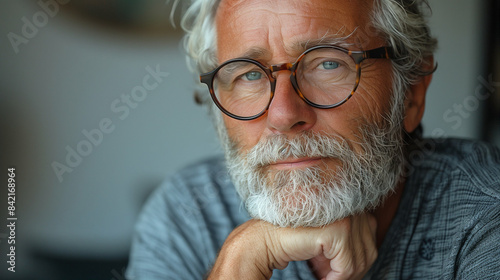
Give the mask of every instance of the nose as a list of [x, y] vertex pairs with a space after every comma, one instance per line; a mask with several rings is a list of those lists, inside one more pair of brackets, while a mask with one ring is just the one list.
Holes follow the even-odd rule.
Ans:
[[289, 75], [290, 71], [280, 71], [274, 73], [276, 78], [276, 85], [273, 99], [268, 109], [267, 116], [267, 121], [269, 129], [275, 133], [295, 133], [311, 129], [316, 122], [317, 118], [314, 108], [305, 103], [295, 91], [290, 81]]

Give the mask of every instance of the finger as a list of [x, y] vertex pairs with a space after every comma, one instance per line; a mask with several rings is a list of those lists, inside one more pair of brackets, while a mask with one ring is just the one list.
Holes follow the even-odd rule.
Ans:
[[286, 266], [287, 263], [291, 261], [298, 261], [309, 260], [315, 257], [322, 255], [323, 251], [323, 244], [331, 243], [331, 240], [334, 239], [335, 233], [325, 234], [325, 228], [275, 228], [275, 229], [267, 232], [266, 239], [266, 244], [277, 264], [280, 264], [280, 267]]
[[375, 260], [377, 255], [376, 242], [375, 243], [376, 223], [375, 218], [368, 214], [361, 214], [351, 218], [351, 222], [350, 233], [348, 242], [344, 242], [343, 246], [347, 251], [342, 250], [339, 255], [332, 259], [330, 266], [331, 266], [332, 271], [327, 274], [326, 279], [328, 280], [337, 279], [361, 279], [369, 269]]
[[317, 278], [322, 279], [326, 279], [327, 274], [331, 271], [330, 264], [330, 259], [327, 258], [323, 255], [319, 255], [309, 260], [308, 264], [309, 263], [311, 270]]
[[365, 257], [365, 264], [364, 264], [367, 268], [371, 267], [371, 266], [376, 259], [378, 254], [376, 238], [377, 224], [375, 217], [373, 215], [366, 213], [364, 219], [365, 217], [365, 221], [362, 225], [363, 243], [364, 247], [363, 249], [363, 253]]
[[350, 241], [349, 243], [344, 245], [345, 247], [340, 251], [338, 255], [331, 259], [330, 264], [331, 271], [327, 274], [326, 279], [329, 280], [336, 280], [351, 279], [355, 272], [355, 267], [354, 262], [355, 258], [353, 254], [353, 245]]
[[377, 226], [378, 228], [377, 222], [375, 216], [369, 213], [365, 213], [367, 220], [368, 218], [368, 223], [366, 224], [369, 228], [371, 234], [374, 241], [375, 243], [376, 241], [376, 236]]
[[355, 271], [355, 247], [354, 241], [359, 241], [359, 234], [357, 221], [360, 217], [348, 217], [341, 222], [342, 233], [339, 237], [337, 244], [333, 244], [331, 252], [326, 252], [325, 256], [331, 259], [330, 264], [331, 271], [326, 276], [326, 280], [336, 280], [351, 279], [351, 278]]
[[351, 279], [361, 279], [367, 272], [375, 261], [377, 256], [376, 239], [376, 220], [372, 215], [365, 213], [355, 220], [353, 227], [354, 261], [355, 272]]

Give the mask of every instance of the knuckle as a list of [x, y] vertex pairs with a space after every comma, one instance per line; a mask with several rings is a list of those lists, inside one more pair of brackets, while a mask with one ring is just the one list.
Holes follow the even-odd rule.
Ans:
[[356, 268], [357, 268], [355, 264], [351, 263], [351, 264], [344, 267], [341, 274], [346, 277], [349, 277], [346, 279], [349, 279], [356, 274]]
[[353, 264], [346, 269], [346, 274], [350, 276], [353, 276], [356, 272], [357, 270], [357, 266], [354, 264]]
[[370, 228], [371, 228], [376, 230], [378, 225], [375, 216], [372, 215], [368, 215], [368, 221]]
[[368, 262], [370, 265], [373, 264], [378, 257], [378, 251], [376, 250], [371, 250], [371, 254], [370, 252]]
[[351, 216], [343, 219], [338, 222], [342, 229], [346, 231], [350, 231], [352, 228], [354, 222], [354, 218]]

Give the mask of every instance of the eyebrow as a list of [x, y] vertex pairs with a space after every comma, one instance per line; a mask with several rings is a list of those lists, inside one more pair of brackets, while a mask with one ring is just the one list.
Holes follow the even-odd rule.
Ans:
[[350, 36], [351, 35], [347, 36], [340, 37], [336, 36], [328, 37], [325, 36], [321, 38], [295, 42], [290, 48], [293, 52], [296, 52], [301, 53], [305, 51], [310, 48], [321, 45], [333, 45], [346, 48], [353, 45], [352, 43], [348, 43], [347, 40]]
[[264, 48], [258, 47], [251, 47], [251, 48], [244, 52], [241, 57], [253, 59], [258, 60], [264, 60], [271, 57], [271, 54], [269, 50]]

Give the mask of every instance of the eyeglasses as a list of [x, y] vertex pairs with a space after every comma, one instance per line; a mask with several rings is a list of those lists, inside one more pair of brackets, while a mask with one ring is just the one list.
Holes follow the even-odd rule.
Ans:
[[361, 62], [367, 59], [390, 59], [394, 57], [391, 47], [382, 47], [366, 51], [351, 51], [337, 46], [327, 45], [322, 45], [310, 48], [300, 55], [294, 64], [286, 63], [279, 65], [273, 65], [268, 68], [256, 60], [244, 58], [237, 58], [226, 61], [212, 71], [201, 75], [199, 80], [208, 86], [213, 101], [222, 112], [235, 119], [242, 120], [253, 120], [263, 115], [268, 109], [273, 98], [276, 86], [276, 78], [273, 74], [278, 71], [286, 70], [291, 71], [290, 80], [295, 91], [307, 104], [315, 108], [328, 109], [337, 107], [345, 103], [355, 92], [359, 84], [361, 76]]

